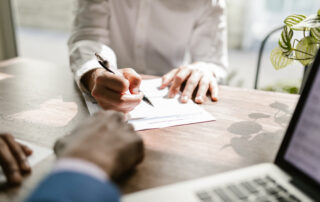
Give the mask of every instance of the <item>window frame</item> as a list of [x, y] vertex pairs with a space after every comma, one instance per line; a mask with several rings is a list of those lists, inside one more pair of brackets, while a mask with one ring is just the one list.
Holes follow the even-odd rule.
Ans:
[[0, 60], [4, 60], [19, 56], [18, 55], [18, 53], [16, 39], [14, 23], [13, 13], [11, 0], [1, 0], [0, 3]]

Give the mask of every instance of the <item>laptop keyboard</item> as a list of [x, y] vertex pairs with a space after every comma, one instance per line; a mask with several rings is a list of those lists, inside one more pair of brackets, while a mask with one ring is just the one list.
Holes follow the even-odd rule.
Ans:
[[273, 179], [269, 176], [262, 178], [255, 178], [251, 180], [239, 182], [240, 183], [229, 184], [225, 186], [206, 190], [198, 191], [196, 194], [198, 198], [201, 202], [233, 202], [237, 201], [242, 202], [300, 202], [300, 200], [293, 195], [288, 192], [287, 189], [280, 185]]

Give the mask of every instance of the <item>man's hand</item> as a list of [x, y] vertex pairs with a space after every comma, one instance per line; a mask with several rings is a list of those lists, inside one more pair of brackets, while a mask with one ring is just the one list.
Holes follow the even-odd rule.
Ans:
[[171, 84], [169, 91], [169, 98], [173, 98], [180, 91], [181, 85], [185, 83], [184, 89], [181, 95], [180, 101], [183, 103], [187, 103], [189, 99], [191, 99], [194, 92], [197, 89], [195, 100], [196, 103], [201, 104], [205, 101], [208, 90], [211, 94], [211, 98], [213, 102], [218, 100], [218, 86], [217, 81], [213, 72], [205, 68], [202, 68], [199, 63], [195, 63], [190, 65], [180, 67], [173, 70], [166, 74], [162, 78], [162, 86], [159, 88], [163, 89]]
[[55, 146], [55, 151], [59, 158], [60, 157], [79, 158], [94, 163], [105, 171], [107, 175], [113, 179], [120, 177], [143, 160], [144, 149], [142, 140], [135, 132], [132, 126], [126, 123], [123, 114], [113, 111], [102, 111], [97, 113], [85, 122], [70, 135], [63, 138], [58, 141]]
[[[127, 113], [131, 111], [141, 102], [143, 95], [139, 91], [141, 81], [141, 77], [134, 70], [130, 68], [126, 68], [118, 71], [121, 75], [113, 74], [103, 69], [96, 69], [89, 72], [84, 75], [82, 81], [89, 90], [91, 94], [96, 100], [101, 107], [106, 110], [114, 110], [122, 112]], [[131, 94], [127, 93], [129, 90]]]
[[26, 174], [31, 172], [31, 168], [27, 160], [27, 156], [29, 156], [32, 154], [32, 150], [26, 146], [15, 141], [15, 140], [12, 135], [6, 134], [0, 134], [0, 164], [8, 182], [10, 184], [16, 185], [21, 183], [23, 178], [22, 179], [23, 174]]

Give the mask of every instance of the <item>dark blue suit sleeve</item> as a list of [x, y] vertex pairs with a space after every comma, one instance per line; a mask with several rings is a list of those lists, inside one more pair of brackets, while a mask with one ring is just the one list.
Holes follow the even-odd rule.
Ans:
[[110, 182], [103, 182], [89, 176], [83, 174], [72, 172], [61, 172], [52, 174], [45, 178], [38, 186], [29, 197], [26, 202], [87, 202], [119, 202], [120, 198], [120, 194], [117, 188]]

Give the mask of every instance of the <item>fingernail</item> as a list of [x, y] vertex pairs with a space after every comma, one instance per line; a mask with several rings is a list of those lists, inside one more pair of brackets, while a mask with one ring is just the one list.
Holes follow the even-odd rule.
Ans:
[[203, 103], [204, 101], [202, 97], [203, 96], [200, 96], [196, 97], [196, 102], [199, 103]]
[[188, 96], [182, 96], [181, 98], [181, 102], [185, 103], [188, 102], [188, 98], [189, 100]]
[[212, 101], [216, 101], [214, 102], [218, 101], [218, 97], [212, 97]]
[[171, 98], [172, 98], [176, 95], [174, 93], [170, 92], [169, 93], [168, 97]]
[[25, 171], [30, 171], [31, 168], [29, 163], [27, 162], [29, 161], [24, 161], [21, 165], [22, 170]]

